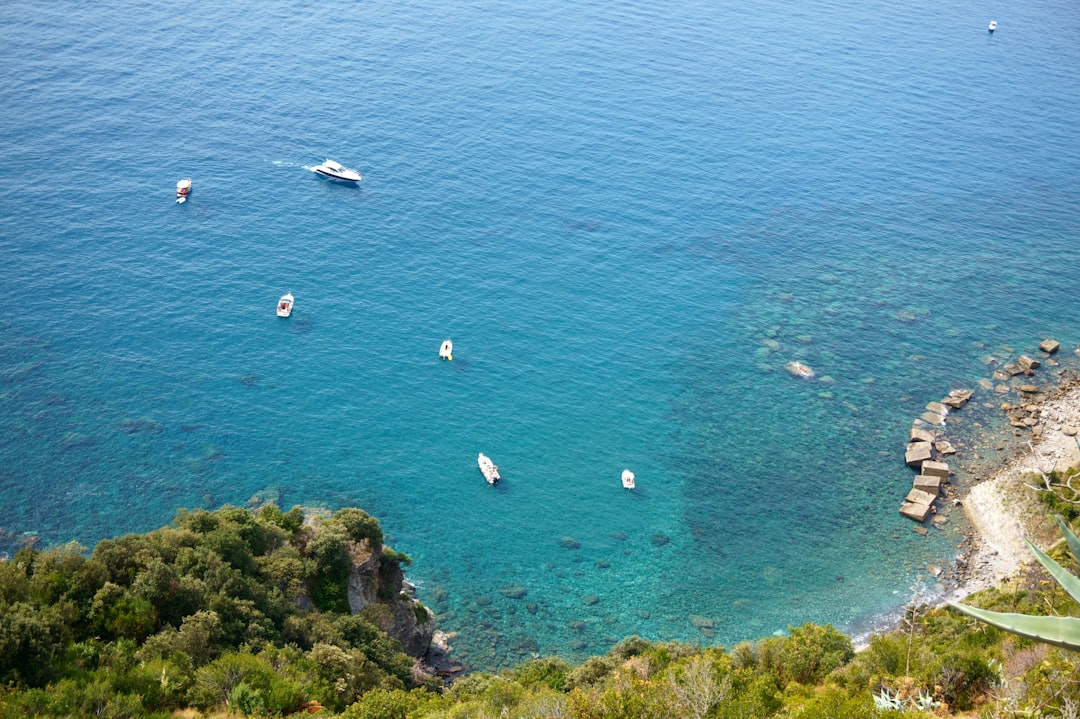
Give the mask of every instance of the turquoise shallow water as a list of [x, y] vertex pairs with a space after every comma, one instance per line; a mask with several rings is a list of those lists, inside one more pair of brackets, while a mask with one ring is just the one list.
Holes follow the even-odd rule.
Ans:
[[[0, 8], [0, 269], [9, 305], [0, 325], [0, 541], [9, 552], [28, 531], [48, 542], [83, 541], [161, 526], [181, 507], [243, 504], [257, 494], [290, 505], [361, 506], [378, 515], [396, 548], [415, 557], [410, 573], [469, 665], [495, 668], [538, 652], [581, 658], [628, 634], [730, 644], [814, 620], [857, 632], [902, 603], [919, 569], [953, 556], [960, 518], [922, 538], [895, 512], [910, 476], [899, 454], [910, 423], [926, 402], [986, 376], [985, 355], [1031, 350], [1046, 335], [1076, 345], [1080, 175], [1080, 17], [1064, 0], [1004, 6], [829, 2], [594, 6], [566, 0], [536, 8], [488, 0], [437, 8], [417, 3], [280, 3], [134, 7], [122, 2], [37, 4], [17, 0]], [[365, 173], [358, 188], [328, 183], [305, 169], [329, 156]], [[499, 463], [505, 482], [488, 489], [475, 466], [480, 450]], [[782, 367], [798, 358], [835, 381], [796, 382]], [[272, 306], [286, 290], [297, 296], [293, 318], [278, 320]], [[171, 191], [181, 176], [195, 179], [191, 201], [178, 207]], [[640, 490], [625, 494], [617, 482], [624, 466], [636, 471]], [[437, 346], [448, 335], [456, 343], [453, 363], [438, 361]], [[527, 588], [520, 600], [499, 593], [512, 584]]]

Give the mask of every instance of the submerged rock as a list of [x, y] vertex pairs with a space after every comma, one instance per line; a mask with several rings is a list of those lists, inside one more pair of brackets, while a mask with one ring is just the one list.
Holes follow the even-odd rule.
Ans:
[[520, 599], [527, 595], [527, 588], [521, 585], [513, 584], [515, 585], [507, 585], [500, 588], [499, 591], [503, 596], [512, 599]]
[[796, 377], [804, 379], [812, 379], [815, 375], [814, 370], [804, 363], [796, 361], [789, 361], [785, 366], [785, 367], [789, 373]]
[[561, 546], [567, 549], [575, 550], [580, 549], [580, 543], [574, 538], [570, 536], [563, 536], [559, 541]]

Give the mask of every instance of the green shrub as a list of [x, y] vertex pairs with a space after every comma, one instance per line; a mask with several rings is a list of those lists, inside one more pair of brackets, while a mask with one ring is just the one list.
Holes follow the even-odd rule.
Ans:
[[372, 517], [362, 510], [357, 508], [344, 508], [335, 513], [332, 519], [344, 526], [349, 537], [356, 542], [367, 540], [377, 543], [383, 543], [383, 534], [378, 520]]
[[787, 681], [794, 681], [803, 684], [815, 684], [820, 682], [826, 675], [850, 661], [854, 655], [854, 650], [850, 639], [836, 630], [830, 625], [823, 626], [809, 623], [799, 627], [789, 628], [790, 635], [786, 637], [780, 650], [779, 667], [779, 674], [782, 684]]
[[567, 676], [571, 670], [569, 663], [554, 657], [547, 657], [529, 660], [521, 664], [510, 672], [510, 677], [526, 688], [535, 689], [543, 687], [563, 692], [566, 686]]
[[0, 610], [0, 682], [5, 683], [11, 682], [31, 686], [42, 686], [55, 675], [57, 658], [62, 655], [66, 633], [62, 615], [57, 607], [36, 608], [26, 602], [17, 602]]
[[566, 678], [565, 685], [566, 690], [593, 686], [603, 681], [614, 671], [618, 663], [615, 658], [606, 657], [593, 657], [588, 659], [580, 665], [569, 672]]
[[401, 689], [389, 690], [377, 688], [367, 692], [357, 701], [349, 706], [341, 715], [342, 719], [407, 719], [409, 713], [415, 710], [425, 702], [425, 698], [418, 692], [407, 692]]
[[261, 692], [249, 686], [245, 682], [240, 682], [230, 691], [228, 699], [228, 706], [236, 709], [246, 716], [262, 713], [265, 709], [265, 705]]

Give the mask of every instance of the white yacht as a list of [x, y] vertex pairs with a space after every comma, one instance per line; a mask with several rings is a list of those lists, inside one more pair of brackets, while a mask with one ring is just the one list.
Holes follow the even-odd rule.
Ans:
[[453, 345], [451, 339], [447, 339], [440, 345], [439, 357], [449, 360], [452, 360]]
[[481, 452], [478, 457], [478, 465], [482, 474], [489, 485], [495, 485], [501, 478], [498, 472], [498, 466], [493, 463], [491, 459]]
[[630, 490], [635, 489], [635, 475], [629, 469], [625, 469], [622, 473], [621, 479], [623, 487]]
[[358, 171], [344, 167], [335, 161], [328, 159], [323, 163], [315, 166], [311, 169], [318, 174], [334, 179], [347, 182], [358, 182], [363, 178]]
[[992, 33], [996, 30], [997, 26], [997, 24], [996, 20], [991, 20], [988, 26], [988, 30], [991, 34]]
[[291, 293], [287, 293], [280, 298], [277, 307], [276, 312], [278, 317], [289, 317], [293, 309], [294, 297]]

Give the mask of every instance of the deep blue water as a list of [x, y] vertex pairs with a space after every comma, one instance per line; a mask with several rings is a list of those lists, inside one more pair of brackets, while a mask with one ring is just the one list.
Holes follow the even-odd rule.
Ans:
[[[1053, 335], [1069, 350], [1080, 340], [1080, 84], [1080, 7], [1066, 0], [897, 4], [880, 0], [642, 3], [375, 2], [43, 3], [14, 0], [0, 7], [0, 274], [6, 300], [0, 337], [0, 543], [10, 551], [31, 532], [47, 543], [97, 539], [165, 525], [178, 509], [275, 497], [282, 505], [361, 506], [378, 516], [445, 630], [459, 631], [458, 655], [473, 667], [498, 667], [538, 652], [580, 659], [627, 635], [730, 644], [812, 620], [854, 632], [905, 601], [919, 571], [954, 556], [962, 516], [920, 538], [896, 511], [912, 475], [901, 463], [906, 431], [925, 403], [989, 375], [984, 357], [1016, 354]], [[324, 181], [305, 169], [329, 156], [365, 174], [357, 188]], [[474, 462], [481, 450], [500, 464], [504, 483], [487, 488]], [[820, 379], [798, 382], [782, 369], [791, 358], [811, 364]], [[286, 290], [297, 295], [293, 317], [277, 319], [274, 304]], [[172, 189], [182, 176], [195, 180], [190, 202], [175, 205]], [[618, 486], [624, 466], [638, 474], [635, 494]], [[455, 340], [453, 363], [436, 358], [444, 337]], [[523, 600], [499, 594], [508, 584], [527, 587]]]

